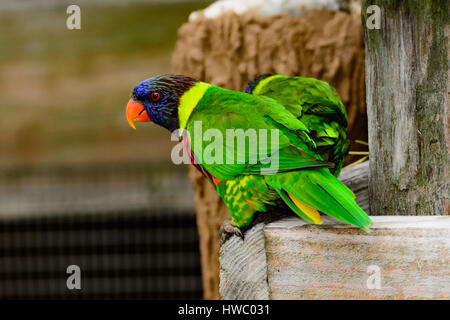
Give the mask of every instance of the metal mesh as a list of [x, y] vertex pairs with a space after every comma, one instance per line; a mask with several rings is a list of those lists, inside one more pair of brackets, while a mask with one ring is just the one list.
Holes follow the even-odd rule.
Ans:
[[[149, 170], [144, 164], [124, 167], [42, 168], [38, 170], [16, 168], [3, 172], [0, 184], [0, 282], [0, 299], [44, 299], [169, 299], [202, 297], [199, 250], [191, 186], [184, 170], [163, 169]], [[69, 290], [66, 284], [67, 276], [66, 270], [69, 265], [78, 265], [81, 270], [81, 290]]]

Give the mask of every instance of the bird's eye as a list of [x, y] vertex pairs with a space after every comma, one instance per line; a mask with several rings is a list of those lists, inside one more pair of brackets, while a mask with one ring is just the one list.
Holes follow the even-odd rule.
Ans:
[[150, 95], [151, 99], [154, 101], [158, 101], [160, 98], [160, 94], [157, 92], [152, 92]]

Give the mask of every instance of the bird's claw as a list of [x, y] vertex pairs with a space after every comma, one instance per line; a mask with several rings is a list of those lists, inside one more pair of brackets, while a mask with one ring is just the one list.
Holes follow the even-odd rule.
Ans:
[[220, 245], [223, 245], [233, 234], [239, 237], [243, 240], [244, 240], [244, 234], [242, 230], [240, 228], [233, 225], [231, 220], [226, 220], [222, 225], [219, 230], [220, 236]]

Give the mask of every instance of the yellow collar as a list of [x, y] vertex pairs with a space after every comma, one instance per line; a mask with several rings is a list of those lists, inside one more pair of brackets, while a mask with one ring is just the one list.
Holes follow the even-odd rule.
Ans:
[[252, 93], [252, 94], [257, 95], [258, 95], [263, 87], [269, 82], [274, 79], [284, 77], [286, 76], [276, 74], [278, 75], [273, 75], [266, 78], [262, 80], [257, 84]]
[[192, 112], [209, 87], [212, 85], [202, 82], [198, 82], [181, 96], [178, 111], [179, 123], [180, 129], [179, 131], [180, 139], [185, 128], [188, 120]]

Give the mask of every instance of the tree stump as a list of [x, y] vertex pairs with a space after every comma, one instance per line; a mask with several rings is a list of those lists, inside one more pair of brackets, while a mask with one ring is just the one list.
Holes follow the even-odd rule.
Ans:
[[367, 6], [376, 5], [380, 8], [380, 29], [364, 28], [366, 47], [366, 73], [367, 107], [369, 126], [370, 174], [369, 190], [371, 215], [447, 215], [449, 210], [449, 158], [450, 142], [448, 128], [449, 115], [448, 110], [448, 94], [449, 90], [448, 73], [449, 49], [448, 45], [449, 27], [449, 0], [411, 1], [363, 1], [362, 11], [364, 26], [372, 13], [367, 13]]

